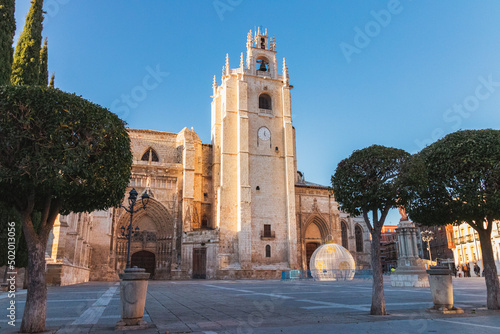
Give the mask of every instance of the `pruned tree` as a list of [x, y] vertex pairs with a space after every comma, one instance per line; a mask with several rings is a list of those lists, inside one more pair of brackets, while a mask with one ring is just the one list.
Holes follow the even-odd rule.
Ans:
[[[82, 212], [105, 209], [119, 204], [129, 181], [132, 159], [130, 148], [130, 140], [124, 124], [115, 114], [78, 96], [47, 87], [37, 86], [0, 86], [0, 186], [8, 196], [2, 196], [0, 200], [17, 211], [21, 219], [28, 250], [28, 292], [21, 327], [21, 332], [40, 332], [45, 330], [46, 304], [47, 291], [45, 281], [45, 252], [49, 234], [59, 213]], [[38, 232], [34, 227], [33, 219], [36, 212], [40, 213]]]
[[457, 131], [430, 145], [414, 156], [409, 161], [404, 167], [402, 180], [405, 190], [402, 194], [408, 214], [415, 221], [424, 225], [444, 225], [451, 224], [458, 225], [465, 222], [478, 232], [483, 258], [484, 272], [487, 290], [487, 308], [492, 309], [500, 309], [500, 291], [498, 275], [493, 253], [491, 238], [492, 228], [495, 220], [500, 220], [500, 130], [487, 130], [477, 130]]
[[15, 12], [15, 0], [0, 0], [0, 85], [10, 84], [11, 69], [13, 60], [13, 39], [15, 34], [16, 26], [14, 14]]
[[47, 38], [45, 38], [44, 43], [40, 51], [40, 61], [39, 68], [38, 81], [38, 85], [45, 86], [49, 85], [48, 68], [48, 53]]
[[385, 315], [386, 311], [383, 284], [383, 275], [380, 254], [381, 231], [389, 210], [398, 206], [398, 198], [399, 186], [398, 181], [401, 165], [410, 155], [403, 150], [376, 145], [373, 145], [365, 149], [354, 151], [350, 157], [341, 161], [331, 179], [335, 200], [339, 203], [342, 210], [353, 216], [358, 216], [362, 215], [372, 237], [371, 246], [371, 264], [373, 272], [373, 281], [371, 315]]
[[53, 88], [55, 88], [55, 73], [52, 73], [49, 83], [48, 87]]
[[30, 9], [26, 17], [24, 28], [20, 36], [16, 47], [12, 66], [11, 81], [12, 85], [38, 85], [39, 81], [40, 55], [43, 25], [43, 0], [32, 0]]

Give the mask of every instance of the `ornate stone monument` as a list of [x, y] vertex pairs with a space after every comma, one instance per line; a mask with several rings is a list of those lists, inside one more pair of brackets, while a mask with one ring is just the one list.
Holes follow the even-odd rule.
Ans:
[[402, 217], [396, 230], [398, 237], [398, 266], [396, 270], [391, 273], [391, 285], [394, 287], [429, 287], [429, 282], [424, 263], [418, 256], [417, 239], [417, 230], [415, 224], [408, 220], [404, 207], [399, 207], [399, 211]]

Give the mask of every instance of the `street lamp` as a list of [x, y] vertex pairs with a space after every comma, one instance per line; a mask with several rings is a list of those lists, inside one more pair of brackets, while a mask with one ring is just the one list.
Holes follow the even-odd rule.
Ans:
[[132, 235], [139, 232], [139, 227], [136, 227], [135, 230], [132, 228], [133, 214], [143, 209], [146, 209], [149, 199], [149, 195], [145, 191], [141, 197], [142, 207], [137, 208], [139, 209], [133, 210], [136, 203], [138, 194], [134, 187], [129, 193], [128, 201], [129, 205], [128, 207], [120, 205], [126, 212], [130, 213], [130, 222], [127, 228], [125, 226], [121, 226], [121, 230], [122, 236], [128, 237], [128, 246], [127, 255], [126, 268], [130, 268], [130, 259], [131, 237]]
[[432, 260], [430, 245], [430, 241], [434, 239], [434, 234], [432, 231], [428, 231], [422, 231], [421, 234], [422, 240], [423, 242], [427, 242], [427, 249], [429, 253], [429, 256], [431, 262]]

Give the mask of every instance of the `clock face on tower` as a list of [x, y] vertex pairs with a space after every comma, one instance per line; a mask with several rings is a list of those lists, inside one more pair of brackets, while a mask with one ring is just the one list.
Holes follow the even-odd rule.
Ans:
[[258, 131], [258, 137], [262, 140], [266, 141], [270, 139], [271, 135], [270, 131], [269, 129], [265, 127], [260, 127]]

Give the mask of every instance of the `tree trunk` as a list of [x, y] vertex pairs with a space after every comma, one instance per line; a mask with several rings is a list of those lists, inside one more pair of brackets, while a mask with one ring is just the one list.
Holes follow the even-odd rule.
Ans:
[[382, 268], [380, 256], [380, 232], [373, 228], [371, 248], [372, 252], [371, 262], [373, 273], [372, 301], [370, 315], [386, 315], [385, 298], [384, 293]]
[[28, 278], [28, 288], [26, 301], [20, 331], [26, 333], [34, 333], [41, 332], [45, 330], [47, 292], [45, 272], [45, 255], [46, 243], [38, 240], [36, 243], [28, 242], [28, 260], [27, 273], [29, 273]]
[[478, 232], [479, 233], [483, 262], [485, 279], [487, 291], [487, 308], [489, 309], [496, 310], [500, 309], [500, 285], [494, 258], [493, 250], [491, 240], [491, 232], [489, 233], [485, 230], [480, 229]]

